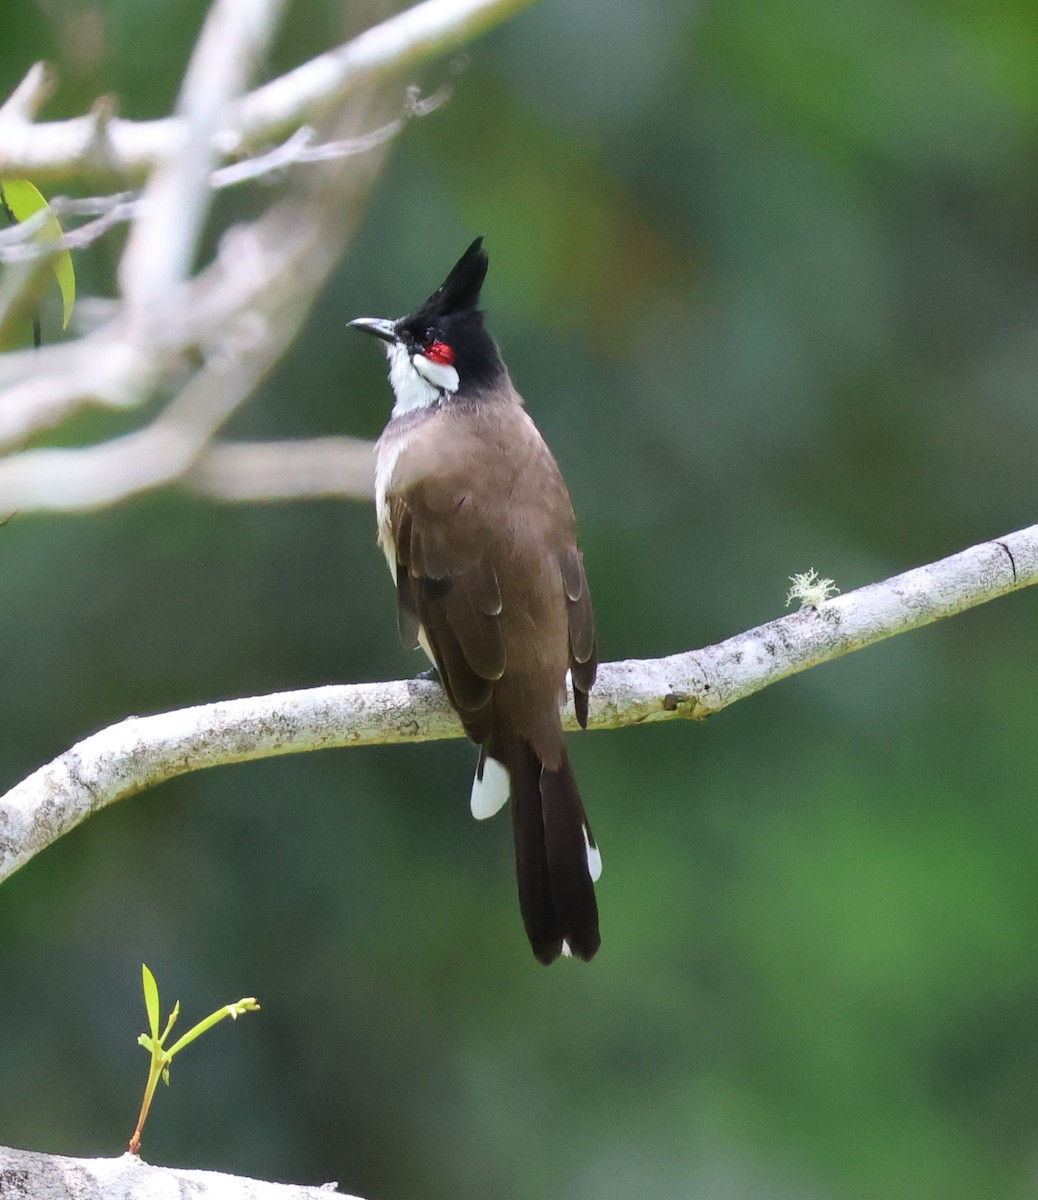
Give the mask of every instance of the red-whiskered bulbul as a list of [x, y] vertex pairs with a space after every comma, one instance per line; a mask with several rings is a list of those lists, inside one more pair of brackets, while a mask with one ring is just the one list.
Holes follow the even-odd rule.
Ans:
[[569, 670], [577, 719], [586, 728], [590, 692], [597, 669], [596, 631], [571, 500], [556, 462], [515, 389], [477, 304], [489, 262], [479, 237], [465, 252], [443, 283], [413, 314], [397, 319], [357, 318], [351, 325], [384, 341], [396, 404], [376, 447], [376, 507], [378, 538], [396, 582], [399, 630], [405, 645], [425, 649], [469, 737], [481, 747], [470, 802], [475, 818], [491, 817], [511, 796], [520, 910], [535, 957], [546, 965], [565, 952], [588, 961], [601, 945], [594, 885], [602, 866], [568, 759], [559, 713]]

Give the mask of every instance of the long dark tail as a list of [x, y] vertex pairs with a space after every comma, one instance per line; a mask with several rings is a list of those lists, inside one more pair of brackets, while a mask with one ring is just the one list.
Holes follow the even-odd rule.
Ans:
[[506, 760], [511, 777], [513, 822], [519, 898], [525, 928], [536, 958], [547, 966], [566, 949], [577, 957], [590, 961], [600, 946], [598, 910], [589, 860], [598, 860], [575, 779], [564, 750], [560, 766], [554, 771], [543, 767], [531, 745], [521, 739], [511, 747]]

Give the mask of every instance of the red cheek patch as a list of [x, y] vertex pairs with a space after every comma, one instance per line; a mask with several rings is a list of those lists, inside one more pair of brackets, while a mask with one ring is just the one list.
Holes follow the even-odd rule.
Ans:
[[443, 365], [451, 365], [455, 360], [455, 354], [452, 348], [447, 344], [440, 341], [436, 341], [423, 351], [426, 358], [435, 363]]

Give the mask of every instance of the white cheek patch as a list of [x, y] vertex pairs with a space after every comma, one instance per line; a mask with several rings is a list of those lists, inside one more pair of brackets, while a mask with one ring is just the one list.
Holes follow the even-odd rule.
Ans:
[[394, 416], [430, 406], [437, 402], [443, 394], [456, 392], [460, 385], [459, 374], [453, 366], [437, 363], [421, 354], [409, 355], [405, 347], [398, 342], [386, 346], [390, 366], [389, 377], [395, 395]]
[[416, 371], [429, 383], [438, 389], [452, 393], [457, 392], [459, 385], [459, 375], [456, 369], [450, 365], [436, 362], [421, 354], [415, 354], [411, 360]]
[[410, 356], [402, 345], [394, 344], [386, 346], [390, 365], [389, 377], [395, 398], [393, 416], [398, 416], [413, 410], [429, 406], [439, 398], [440, 392], [418, 373], [414, 367]]

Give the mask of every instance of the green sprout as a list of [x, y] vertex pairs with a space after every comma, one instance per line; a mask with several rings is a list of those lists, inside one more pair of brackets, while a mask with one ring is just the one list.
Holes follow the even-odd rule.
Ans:
[[179, 1015], [180, 1005], [178, 1000], [174, 1005], [163, 1031], [159, 1035], [160, 1009], [159, 993], [155, 977], [147, 966], [142, 964], [143, 988], [150, 1033], [138, 1036], [138, 1043], [150, 1053], [151, 1059], [148, 1078], [137, 1124], [128, 1146], [129, 1152], [135, 1155], [139, 1153], [143, 1129], [159, 1079], [169, 1086], [169, 1065], [177, 1053], [225, 1017], [236, 1019], [242, 1013], [259, 1010], [260, 1006], [254, 997], [248, 997], [220, 1008], [198, 1023], [167, 1049], [165, 1044]]

